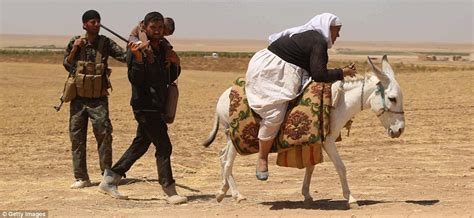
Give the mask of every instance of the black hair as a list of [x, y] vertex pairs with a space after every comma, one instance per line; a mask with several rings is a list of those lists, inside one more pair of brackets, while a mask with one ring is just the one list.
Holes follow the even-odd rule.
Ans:
[[163, 21], [163, 19], [164, 19], [162, 14], [158, 12], [154, 12], [156, 11], [152, 12], [151, 12], [146, 15], [143, 21], [144, 21], [144, 25], [146, 26], [147, 25], [151, 22], [156, 21], [161, 21], [159, 20]]
[[173, 19], [169, 17], [165, 17], [167, 18], [164, 18], [164, 23], [166, 28], [170, 31], [169, 33], [170, 35], [174, 33], [175, 29], [175, 23]]
[[100, 15], [97, 11], [93, 10], [89, 10], [85, 12], [82, 17], [82, 22], [85, 23], [90, 20], [93, 19], [98, 19], [100, 22], [101, 18]]

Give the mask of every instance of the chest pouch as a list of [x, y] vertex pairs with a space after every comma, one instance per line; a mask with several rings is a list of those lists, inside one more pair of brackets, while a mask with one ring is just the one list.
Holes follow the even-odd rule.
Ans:
[[82, 97], [91, 98], [96, 98], [103, 97], [108, 95], [107, 89], [111, 87], [108, 77], [111, 71], [108, 69], [106, 64], [102, 62], [104, 56], [103, 52], [104, 40], [103, 36], [99, 40], [98, 50], [97, 48], [96, 53], [96, 57], [95, 62], [85, 61], [85, 50], [84, 45], [81, 49], [81, 57], [77, 64], [75, 80], [77, 91], [77, 95]]

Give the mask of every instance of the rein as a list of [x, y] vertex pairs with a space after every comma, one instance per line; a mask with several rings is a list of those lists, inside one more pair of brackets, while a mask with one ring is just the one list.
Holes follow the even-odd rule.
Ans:
[[[361, 97], [361, 104], [360, 108], [362, 112], [363, 110], [363, 104], [364, 106], [363, 102], [364, 98], [363, 95], [364, 97], [364, 92], [365, 82], [366, 78], [364, 78], [362, 82]], [[340, 89], [343, 89], [344, 83], [344, 81], [342, 80], [340, 85]]]
[[[377, 85], [377, 89], [376, 93], [380, 94], [382, 101], [383, 108], [380, 109], [376, 116], [378, 117], [382, 116], [385, 112], [389, 112], [395, 114], [404, 114], [404, 111], [394, 111], [388, 108], [385, 99], [385, 89], [381, 83], [379, 82]], [[365, 77], [363, 81], [362, 80], [361, 96], [360, 100], [361, 106], [361, 111], [363, 111], [364, 99]], [[343, 85], [342, 83], [341, 86]]]
[[[386, 104], [385, 97], [385, 89], [380, 82], [377, 84], [377, 88], [376, 93], [379, 93], [382, 99], [382, 104], [383, 106], [384, 107], [379, 110], [380, 112], [375, 115], [378, 117], [382, 116], [385, 112], [387, 112], [395, 114], [404, 114], [404, 111], [394, 111], [388, 108]], [[364, 101], [364, 92], [366, 80], [366, 77], [362, 82], [362, 83], [360, 103], [361, 104], [360, 108], [362, 112], [363, 111]], [[348, 130], [347, 136], [349, 134], [352, 122], [352, 120], [349, 120], [344, 127]], [[340, 85], [341, 90], [342, 89], [344, 85], [344, 81], [342, 81]]]
[[364, 96], [363, 98], [364, 92], [365, 82], [366, 78], [365, 77], [362, 84], [361, 95], [361, 111], [363, 111], [363, 104], [364, 106], [363, 102]]

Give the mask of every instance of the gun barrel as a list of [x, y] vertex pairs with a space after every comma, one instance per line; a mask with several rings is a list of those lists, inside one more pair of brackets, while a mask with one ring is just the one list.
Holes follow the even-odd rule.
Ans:
[[63, 103], [62, 99], [61, 102], [57, 105], [52, 107], [58, 112], [59, 112], [63, 104]]
[[61, 95], [59, 104], [52, 107], [57, 111], [58, 112], [59, 112], [64, 102], [63, 95]]
[[115, 32], [108, 28], [102, 24], [100, 24], [100, 26], [114, 35], [128, 44], [129, 42], [129, 41]]

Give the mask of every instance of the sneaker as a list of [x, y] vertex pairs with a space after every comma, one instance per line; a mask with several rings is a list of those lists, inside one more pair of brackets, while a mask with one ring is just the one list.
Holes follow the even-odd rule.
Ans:
[[83, 180], [79, 179], [75, 181], [70, 187], [72, 189], [78, 189], [90, 186], [92, 185], [90, 181], [91, 180]]

